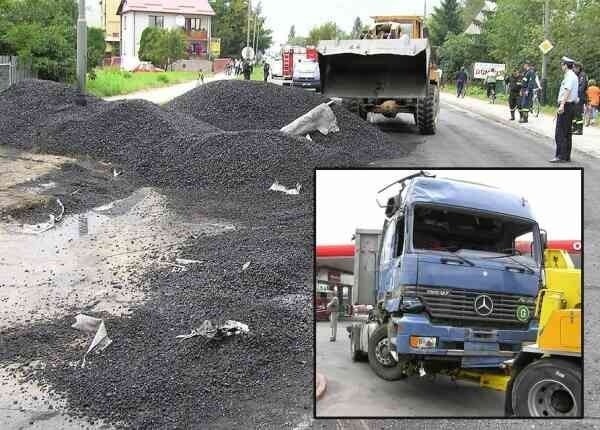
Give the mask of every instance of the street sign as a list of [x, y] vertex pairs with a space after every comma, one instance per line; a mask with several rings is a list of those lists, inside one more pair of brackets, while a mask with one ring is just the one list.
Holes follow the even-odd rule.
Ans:
[[553, 47], [552, 43], [548, 40], [546, 39], [539, 45], [539, 49], [541, 50], [544, 55], [551, 51], [553, 48]]
[[473, 79], [485, 79], [487, 73], [493, 69], [498, 73], [497, 80], [504, 80], [504, 75], [506, 68], [505, 64], [495, 63], [490, 63], [476, 62], [473, 67]]
[[219, 38], [211, 38], [210, 47], [210, 51], [213, 57], [216, 58], [220, 57], [221, 49], [221, 39]]
[[253, 48], [249, 46], [246, 46], [246, 47], [242, 49], [242, 51], [241, 55], [244, 60], [252, 61], [254, 58], [255, 54]]

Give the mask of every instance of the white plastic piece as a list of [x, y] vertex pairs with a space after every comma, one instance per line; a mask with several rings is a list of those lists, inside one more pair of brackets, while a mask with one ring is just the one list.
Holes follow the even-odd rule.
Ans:
[[106, 328], [103, 320], [83, 314], [79, 314], [75, 317], [77, 321], [70, 327], [88, 333], [96, 332], [93, 340], [83, 358], [81, 366], [83, 368], [86, 362], [86, 358], [89, 353], [95, 350], [96, 353], [102, 351], [112, 343], [112, 340], [108, 337]]
[[244, 263], [242, 267], [242, 271], [245, 271], [250, 265], [250, 261], [249, 261], [245, 263]]
[[282, 192], [289, 195], [297, 195], [299, 194], [302, 187], [303, 186], [299, 183], [298, 182], [294, 188], [288, 188], [281, 184], [277, 181], [275, 181], [269, 189], [269, 190]]
[[334, 113], [328, 103], [322, 103], [308, 112], [282, 128], [281, 131], [287, 134], [298, 136], [304, 136], [308, 133], [315, 131], [318, 131], [324, 135], [337, 132], [340, 130]]

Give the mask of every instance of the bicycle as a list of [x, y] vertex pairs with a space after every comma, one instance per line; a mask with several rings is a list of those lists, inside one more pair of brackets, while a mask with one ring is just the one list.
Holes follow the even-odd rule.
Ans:
[[537, 119], [537, 116], [538, 118], [541, 108], [541, 104], [539, 95], [540, 91], [540, 89], [535, 89], [534, 92], [532, 100], [532, 111]]

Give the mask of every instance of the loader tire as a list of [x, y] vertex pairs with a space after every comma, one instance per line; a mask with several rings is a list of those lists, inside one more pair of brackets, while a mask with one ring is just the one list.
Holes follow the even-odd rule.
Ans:
[[544, 358], [531, 363], [521, 370], [514, 381], [512, 391], [512, 403], [516, 417], [582, 417], [582, 370], [579, 364], [570, 360], [554, 358]]
[[439, 108], [439, 92], [437, 86], [431, 84], [427, 95], [423, 98], [418, 100], [417, 106], [416, 119], [420, 134], [425, 135], [432, 135], [436, 133], [437, 120], [437, 116]]
[[406, 377], [404, 370], [393, 358], [389, 352], [388, 346], [389, 344], [387, 329], [387, 325], [380, 325], [371, 335], [369, 340], [368, 355], [369, 364], [376, 374], [383, 379], [391, 381], [402, 379]]

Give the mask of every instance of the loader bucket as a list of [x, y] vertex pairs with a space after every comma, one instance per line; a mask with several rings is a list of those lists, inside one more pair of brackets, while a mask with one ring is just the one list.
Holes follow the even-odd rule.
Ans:
[[347, 98], [375, 98], [396, 99], [425, 97], [429, 80], [428, 73], [429, 49], [426, 39], [408, 39], [321, 41], [318, 49], [322, 91], [325, 96]]

